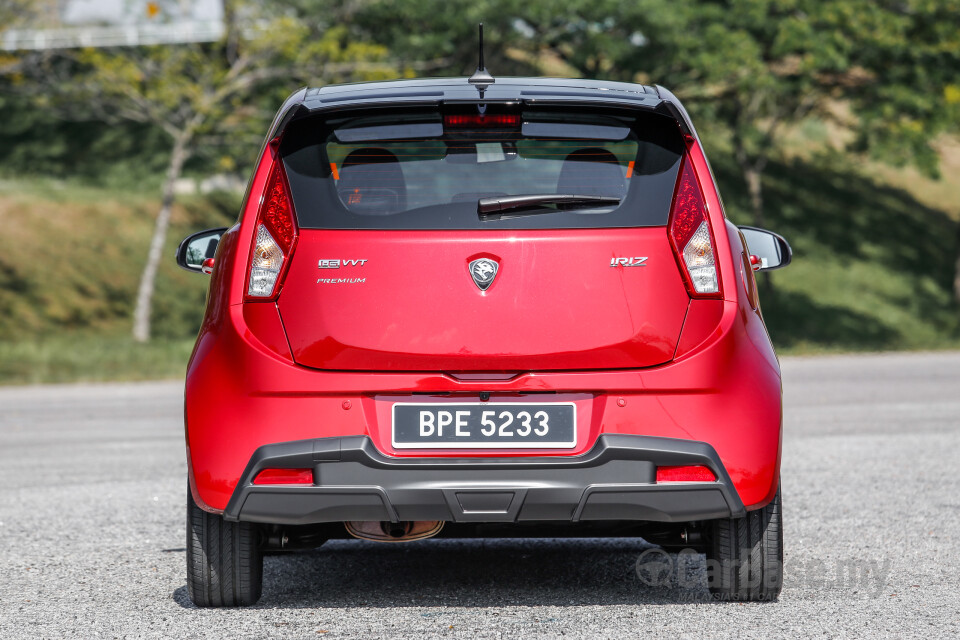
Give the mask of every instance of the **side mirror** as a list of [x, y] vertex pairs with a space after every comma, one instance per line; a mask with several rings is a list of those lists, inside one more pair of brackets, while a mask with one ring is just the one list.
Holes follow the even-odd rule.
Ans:
[[188, 271], [195, 272], [211, 273], [216, 249], [220, 239], [228, 228], [217, 228], [197, 232], [185, 238], [179, 245], [176, 256], [177, 265]]
[[787, 266], [792, 260], [792, 249], [783, 237], [775, 233], [763, 229], [746, 226], [739, 227], [747, 245], [746, 250], [751, 259], [751, 264], [755, 271], [766, 271], [778, 269]]

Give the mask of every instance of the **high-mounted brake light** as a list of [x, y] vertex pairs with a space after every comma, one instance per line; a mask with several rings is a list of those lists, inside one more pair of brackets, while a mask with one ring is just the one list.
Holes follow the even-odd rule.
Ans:
[[492, 128], [517, 127], [520, 123], [520, 116], [516, 114], [466, 114], [464, 115], [448, 115], [444, 116], [444, 126], [448, 128], [477, 127]]
[[689, 158], [685, 157], [674, 197], [668, 228], [669, 237], [684, 276], [688, 290], [693, 297], [720, 297], [722, 293], [716, 258], [717, 254], [710, 223], [706, 210], [703, 195]]
[[248, 278], [247, 300], [269, 300], [275, 297], [282, 279], [283, 270], [288, 263], [297, 237], [297, 232], [282, 162], [277, 158], [271, 171], [257, 219]]

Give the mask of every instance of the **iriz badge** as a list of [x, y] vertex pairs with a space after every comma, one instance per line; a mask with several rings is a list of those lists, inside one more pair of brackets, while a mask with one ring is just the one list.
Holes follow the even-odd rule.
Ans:
[[498, 263], [492, 260], [486, 258], [482, 258], [469, 262], [468, 269], [473, 280], [480, 290], [484, 291], [489, 288], [496, 276], [498, 271]]
[[611, 259], [610, 266], [613, 267], [643, 267], [648, 259], [648, 257], [633, 257], [625, 258], [627, 257], [617, 258], [615, 257]]

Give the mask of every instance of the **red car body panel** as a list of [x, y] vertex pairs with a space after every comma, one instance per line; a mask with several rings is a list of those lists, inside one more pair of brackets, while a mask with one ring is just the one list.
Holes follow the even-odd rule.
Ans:
[[[780, 369], [755, 300], [756, 289], [738, 230], [727, 221], [700, 142], [688, 137], [687, 157], [700, 182], [715, 242], [723, 299], [690, 299], [662, 227], [607, 230], [543, 231], [300, 231], [292, 262], [276, 301], [244, 302], [249, 257], [261, 198], [249, 196], [241, 220], [223, 236], [218, 247], [207, 311], [187, 372], [185, 416], [191, 491], [198, 506], [212, 512], [223, 512], [255, 450], [265, 444], [334, 436], [367, 435], [383, 455], [399, 457], [491, 457], [530, 456], [530, 449], [393, 449], [390, 434], [390, 403], [410, 399], [451, 402], [489, 391], [492, 400], [551, 394], [550, 401], [575, 401], [579, 426], [574, 449], [536, 451], [543, 456], [579, 456], [590, 450], [600, 434], [637, 434], [706, 442], [714, 447], [746, 509], [762, 508], [772, 500], [778, 487], [781, 434]], [[363, 275], [386, 283], [352, 298], [353, 313], [344, 288], [317, 289], [317, 258], [370, 258]], [[484, 294], [470, 282], [465, 262], [491, 254], [503, 264], [502, 278]], [[561, 255], [596, 288], [587, 299], [569, 297], [570, 274], [551, 270], [537, 259]], [[250, 194], [262, 194], [277, 150], [267, 145], [250, 185]], [[635, 254], [651, 256], [645, 268], [610, 268], [610, 257]], [[411, 289], [409, 273], [444, 272], [433, 284]], [[510, 372], [514, 376], [457, 377], [459, 371]], [[539, 312], [552, 320], [546, 325], [529, 321]], [[395, 326], [415, 327], [414, 333], [400, 334]]]
[[[464, 231], [391, 231], [305, 230], [299, 234], [296, 259], [286, 277], [278, 303], [296, 363], [320, 369], [383, 371], [525, 371], [641, 368], [672, 360], [689, 299], [662, 227], [626, 229]], [[484, 292], [472, 284], [467, 263], [482, 257], [495, 259], [501, 266], [494, 283]], [[338, 268], [333, 279], [363, 279], [358, 285], [317, 283], [332, 274], [317, 269], [318, 258], [366, 258], [366, 265]], [[631, 255], [649, 257], [644, 267], [610, 267], [611, 258]]]

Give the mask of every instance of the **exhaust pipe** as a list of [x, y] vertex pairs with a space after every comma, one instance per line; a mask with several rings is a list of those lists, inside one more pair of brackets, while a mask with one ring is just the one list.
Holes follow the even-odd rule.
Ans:
[[381, 531], [388, 536], [395, 539], [402, 539], [408, 535], [412, 527], [412, 523], [408, 521], [394, 523], [387, 521], [382, 521], [380, 524]]
[[444, 521], [403, 521], [399, 522], [379, 521], [348, 521], [343, 523], [348, 533], [354, 537], [361, 539], [382, 542], [402, 542], [426, 539], [435, 536], [443, 527]]

